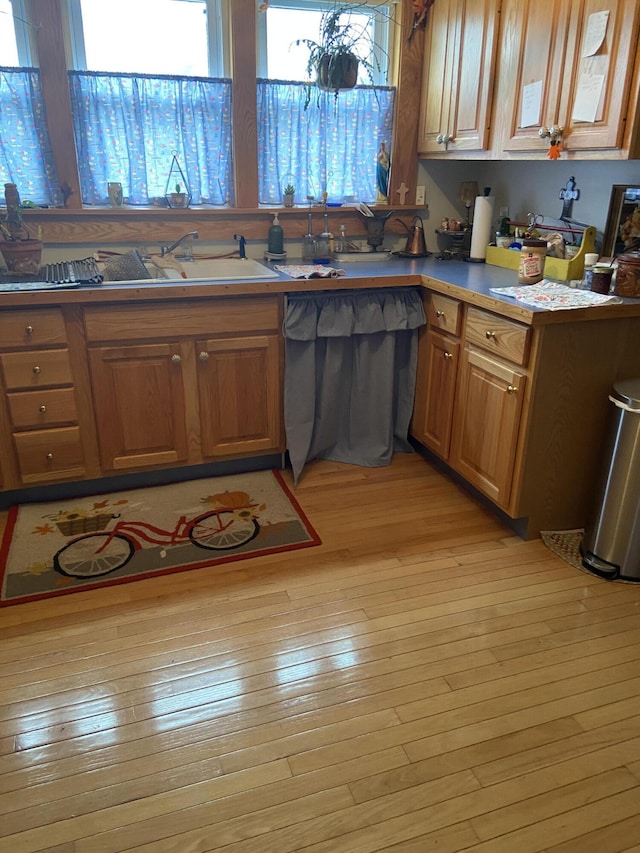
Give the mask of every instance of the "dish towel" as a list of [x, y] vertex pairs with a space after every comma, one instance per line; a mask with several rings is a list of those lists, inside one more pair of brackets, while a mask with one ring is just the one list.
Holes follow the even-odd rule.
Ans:
[[296, 279], [323, 278], [336, 278], [345, 275], [345, 270], [333, 268], [329, 266], [317, 264], [318, 265], [275, 265], [274, 269]]
[[501, 288], [490, 288], [490, 291], [499, 295], [512, 298], [524, 305], [549, 310], [557, 310], [587, 307], [621, 301], [618, 297], [606, 295], [571, 287], [544, 279], [541, 283], [532, 285], [524, 285]]

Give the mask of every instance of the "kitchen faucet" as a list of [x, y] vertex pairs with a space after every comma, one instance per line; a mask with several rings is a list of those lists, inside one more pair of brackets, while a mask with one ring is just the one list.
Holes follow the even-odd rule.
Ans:
[[192, 231], [185, 234], [176, 241], [176, 242], [169, 246], [161, 246], [161, 256], [163, 257], [168, 254], [170, 254], [188, 238], [199, 239], [199, 231]]
[[239, 250], [238, 248], [240, 259], [246, 259], [246, 240], [244, 236], [240, 234], [234, 234], [232, 239], [239, 241]]

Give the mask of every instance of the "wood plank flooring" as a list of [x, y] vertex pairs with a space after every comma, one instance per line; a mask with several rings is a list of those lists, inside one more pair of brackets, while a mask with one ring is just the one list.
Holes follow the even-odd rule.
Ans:
[[609, 853], [640, 850], [640, 586], [603, 581], [565, 564], [539, 541], [520, 541], [483, 507], [417, 455], [396, 454], [391, 466], [372, 470], [320, 461], [309, 465], [295, 494], [322, 538], [323, 545], [0, 610], [0, 853], [290, 853], [444, 852], [505, 853]]

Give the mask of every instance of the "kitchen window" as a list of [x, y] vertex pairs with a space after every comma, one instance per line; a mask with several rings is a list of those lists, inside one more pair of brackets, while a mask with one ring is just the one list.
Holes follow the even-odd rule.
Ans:
[[176, 188], [167, 184], [175, 154], [193, 204], [232, 205], [233, 199], [231, 127], [231, 81], [214, 76], [224, 66], [220, 0], [109, 0], [69, 0], [74, 71], [69, 74], [72, 108], [82, 197], [85, 204], [107, 204], [107, 182], [121, 182], [127, 205], [162, 203], [166, 194]]
[[395, 90], [387, 86], [393, 23], [390, 7], [355, 4], [349, 21], [364, 34], [359, 54], [370, 61], [374, 85], [361, 65], [357, 88], [336, 95], [332, 92], [315, 93], [305, 110], [308, 50], [294, 43], [299, 38], [318, 39], [322, 11], [332, 10], [332, 4], [315, 0], [271, 0], [266, 12], [258, 16], [258, 190], [260, 203], [274, 205], [282, 203], [282, 188], [289, 183], [295, 187], [297, 204], [304, 203], [307, 198], [317, 200], [326, 192], [330, 202], [376, 201], [376, 158], [382, 141], [390, 148], [393, 126]]
[[0, 0], [0, 55], [3, 66], [23, 67], [32, 65], [27, 19], [24, 0]]

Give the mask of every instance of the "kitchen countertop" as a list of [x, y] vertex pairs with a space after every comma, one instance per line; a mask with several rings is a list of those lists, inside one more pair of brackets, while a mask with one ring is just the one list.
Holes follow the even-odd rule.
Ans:
[[[470, 263], [458, 260], [440, 260], [432, 256], [418, 259], [393, 258], [377, 262], [349, 262], [342, 265], [346, 275], [334, 278], [293, 279], [280, 272], [277, 279], [209, 283], [191, 282], [187, 280], [126, 284], [115, 282], [64, 289], [40, 291], [0, 292], [0, 308], [36, 305], [42, 306], [79, 303], [87, 304], [102, 304], [127, 301], [134, 302], [161, 299], [168, 296], [172, 299], [216, 297], [371, 288], [405, 285], [424, 285], [431, 289], [533, 325], [640, 316], [640, 299], [624, 299], [612, 304], [577, 309], [554, 311], [524, 307], [513, 300], [490, 292], [491, 287], [509, 287], [517, 284], [517, 274], [512, 270], [481, 263]], [[298, 259], [288, 259], [288, 264], [301, 263]]]

